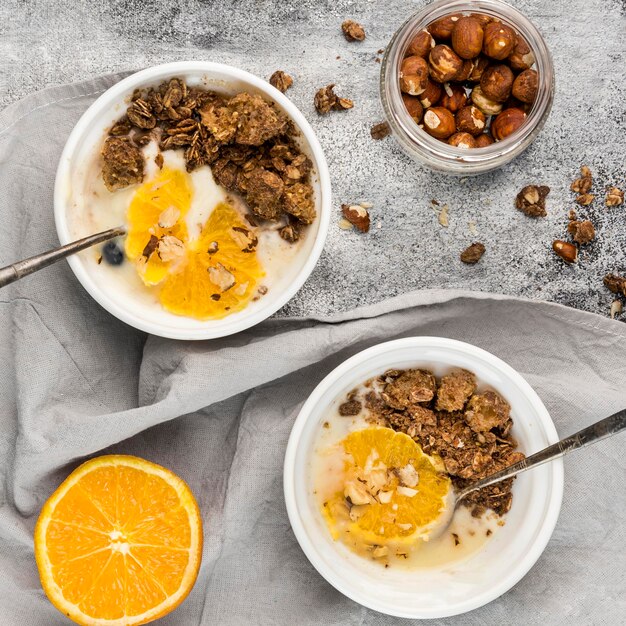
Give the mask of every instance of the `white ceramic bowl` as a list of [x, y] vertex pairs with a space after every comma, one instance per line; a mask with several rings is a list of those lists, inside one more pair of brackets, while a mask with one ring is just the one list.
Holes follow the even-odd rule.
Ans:
[[314, 162], [311, 182], [314, 188], [318, 217], [308, 229], [296, 256], [296, 262], [292, 263], [266, 296], [241, 311], [219, 320], [200, 321], [172, 314], [160, 308], [158, 304], [146, 306], [121, 294], [112, 283], [99, 278], [93, 267], [88, 264], [86, 253], [75, 254], [68, 261], [77, 278], [94, 299], [111, 313], [123, 321], [143, 331], [170, 338], [194, 340], [217, 338], [239, 332], [264, 320], [289, 301], [301, 287], [312, 271], [323, 249], [330, 219], [331, 201], [330, 175], [322, 149], [311, 127], [302, 114], [288, 98], [265, 81], [247, 72], [223, 64], [208, 62], [176, 62], [148, 68], [124, 79], [109, 89], [94, 102], [76, 124], [63, 151], [56, 176], [54, 200], [55, 223], [61, 245], [73, 241], [66, 214], [71, 195], [72, 174], [99, 151], [107, 130], [124, 112], [127, 98], [135, 89], [158, 85], [162, 81], [174, 77], [182, 77], [191, 85], [201, 84], [211, 89], [228, 93], [244, 90], [259, 94], [272, 101], [289, 116], [301, 132], [302, 148]]
[[523, 452], [532, 453], [558, 440], [556, 430], [546, 409], [536, 393], [516, 371], [495, 356], [470, 344], [444, 338], [414, 337], [380, 344], [355, 355], [331, 372], [316, 388], [307, 400], [295, 422], [287, 447], [284, 471], [284, 485], [287, 510], [293, 530], [305, 554], [321, 575], [340, 592], [364, 606], [390, 615], [417, 619], [440, 618], [467, 612], [490, 602], [514, 586], [530, 569], [540, 556], [552, 534], [560, 509], [563, 490], [563, 467], [561, 459], [519, 475], [513, 486], [514, 500], [505, 523], [479, 552], [460, 563], [439, 568], [417, 570], [385, 569], [352, 553], [339, 542], [333, 542], [312, 494], [311, 460], [313, 445], [329, 408], [335, 408], [341, 397], [361, 382], [390, 368], [427, 367], [440, 375], [452, 368], [464, 368], [475, 373], [480, 386], [493, 388], [509, 402], [514, 423], [513, 434]]

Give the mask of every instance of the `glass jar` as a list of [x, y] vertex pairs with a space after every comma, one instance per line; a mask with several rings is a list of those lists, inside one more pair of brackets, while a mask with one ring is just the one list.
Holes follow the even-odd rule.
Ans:
[[[393, 134], [402, 148], [408, 155], [432, 169], [456, 175], [471, 175], [480, 174], [500, 167], [522, 153], [539, 134], [551, 110], [554, 92], [554, 73], [551, 55], [542, 36], [534, 25], [516, 9], [499, 0], [437, 0], [413, 15], [397, 30], [386, 49], [381, 68], [380, 95], [385, 114]], [[538, 93], [524, 124], [511, 135], [484, 148], [461, 149], [432, 137], [423, 130], [408, 113], [402, 100], [399, 79], [400, 66], [407, 47], [413, 36], [437, 19], [453, 13], [483, 13], [493, 16], [514, 28], [528, 43], [535, 56], [534, 68], [538, 74]]]

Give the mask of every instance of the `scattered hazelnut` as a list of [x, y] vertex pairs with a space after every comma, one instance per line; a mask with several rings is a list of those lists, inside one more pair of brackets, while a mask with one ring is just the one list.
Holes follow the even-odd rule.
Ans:
[[572, 237], [575, 242], [582, 245], [591, 242], [595, 237], [595, 229], [591, 221], [587, 220], [580, 221], [574, 220], [568, 224], [568, 232]]
[[363, 41], [366, 36], [365, 31], [362, 25], [352, 20], [348, 19], [343, 22], [341, 26], [344, 35], [347, 41], [352, 42], [359, 41]]
[[607, 274], [603, 279], [603, 283], [611, 292], [625, 296], [626, 296], [626, 278], [620, 276], [616, 274]]
[[411, 56], [406, 58], [402, 61], [400, 73], [400, 86], [402, 91], [411, 95], [418, 95], [422, 93], [427, 86], [429, 73], [428, 65], [422, 57], [416, 56]]
[[463, 59], [472, 59], [478, 56], [482, 50], [483, 38], [483, 29], [479, 21], [471, 17], [461, 17], [456, 22], [453, 27], [451, 34], [451, 42], [453, 50]]
[[516, 35], [512, 28], [500, 22], [491, 22], [485, 26], [484, 30], [483, 47], [483, 53], [491, 58], [498, 60], [505, 60], [512, 52], [516, 43]]
[[434, 47], [429, 54], [430, 74], [433, 80], [442, 83], [450, 81], [456, 75], [463, 65], [463, 60], [448, 46], [444, 44], [439, 44]]
[[441, 97], [443, 90], [441, 84], [433, 81], [429, 79], [427, 85], [425, 89], [419, 96], [420, 102], [424, 108], [428, 108], [438, 103]]
[[420, 98], [416, 96], [411, 96], [402, 92], [402, 99], [409, 115], [418, 123], [420, 123], [422, 119], [423, 115], [423, 107], [420, 101]]
[[536, 71], [532, 69], [528, 69], [521, 72], [514, 80], [512, 88], [512, 95], [522, 102], [530, 104], [534, 101], [537, 94], [538, 86], [538, 76]]
[[475, 264], [481, 259], [485, 252], [485, 245], [479, 242], [476, 242], [472, 244], [461, 253], [460, 258], [463, 263], [470, 264]]
[[456, 82], [465, 82], [468, 80], [471, 73], [474, 67], [474, 60], [464, 60], [461, 68], [453, 78], [452, 80]]
[[391, 128], [387, 122], [381, 122], [372, 126], [370, 130], [370, 134], [373, 140], [381, 140], [391, 134]]
[[545, 207], [545, 200], [550, 191], [549, 186], [543, 186], [529, 185], [522, 188], [516, 197], [515, 204], [516, 208], [530, 217], [545, 217], [547, 214]]
[[462, 16], [459, 14], [453, 14], [437, 19], [426, 28], [434, 38], [445, 40], [449, 39], [455, 24]]
[[559, 240], [553, 241], [553, 251], [561, 258], [566, 262], [571, 264], [576, 262], [578, 257], [578, 248], [572, 243]]
[[516, 37], [516, 44], [511, 54], [508, 58], [508, 60], [512, 69], [518, 71], [522, 71], [530, 68], [535, 62], [535, 57], [527, 41], [518, 34]]
[[369, 231], [370, 225], [370, 216], [367, 210], [359, 205], [354, 205], [342, 204], [341, 207], [342, 213], [345, 219], [352, 224], [359, 230], [364, 233]]
[[450, 136], [448, 140], [448, 144], [463, 149], [470, 149], [476, 147], [476, 142], [473, 136], [466, 132], [457, 132]]
[[454, 115], [448, 109], [441, 107], [432, 107], [425, 112], [423, 120], [424, 128], [428, 134], [439, 139], [446, 139], [456, 131]]
[[293, 78], [282, 70], [276, 70], [271, 76], [269, 80], [270, 84], [283, 93], [285, 93], [288, 88], [292, 86], [293, 82]]
[[491, 131], [494, 138], [499, 141], [509, 136], [518, 130], [524, 123], [526, 119], [526, 113], [520, 109], [514, 108], [503, 110], [500, 114], [499, 113], [491, 125]]
[[616, 187], [612, 186], [608, 188], [606, 197], [605, 202], [606, 206], [617, 206], [621, 205], [624, 201], [624, 192]]
[[477, 136], [475, 142], [477, 148], [481, 148], [486, 147], [494, 143], [494, 139], [488, 131]]
[[471, 93], [471, 101], [486, 115], [496, 115], [500, 113], [503, 107], [501, 103], [489, 99], [483, 92], [480, 86], [475, 86]]
[[481, 134], [485, 128], [486, 122], [485, 115], [475, 106], [470, 105], [462, 108], [456, 113], [456, 127], [459, 132], [469, 133], [474, 136]]
[[453, 113], [455, 113], [459, 110], [464, 107], [467, 102], [467, 96], [464, 88], [459, 85], [452, 85], [446, 82], [443, 86], [443, 93], [440, 100], [439, 105], [448, 109]]
[[483, 73], [480, 82], [481, 89], [484, 95], [491, 100], [498, 102], [504, 102], [509, 98], [514, 80], [514, 76], [512, 71], [507, 65], [499, 64], [500, 65], [489, 66]]
[[480, 82], [482, 75], [485, 70], [489, 65], [490, 61], [487, 57], [480, 56], [472, 61], [473, 66], [468, 78], [469, 82]]
[[435, 41], [430, 33], [426, 30], [422, 30], [415, 35], [410, 42], [406, 52], [406, 56], [419, 56], [424, 58], [427, 57], [431, 50], [435, 45]]

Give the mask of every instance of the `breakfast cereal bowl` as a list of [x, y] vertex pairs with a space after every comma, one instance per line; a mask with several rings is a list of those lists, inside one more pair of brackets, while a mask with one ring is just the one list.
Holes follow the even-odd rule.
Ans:
[[[513, 482], [511, 508], [501, 518], [491, 511], [475, 518], [460, 504], [452, 524], [467, 525], [465, 536], [460, 529], [448, 539], [446, 535], [452, 526], [408, 556], [380, 561], [374, 551], [357, 553], [344, 542], [331, 537], [326, 497], [322, 489], [324, 480], [332, 480], [340, 470], [327, 461], [330, 441], [336, 441], [347, 432], [355, 432], [349, 424], [361, 406], [375, 407], [376, 381], [380, 381], [388, 396], [385, 381], [399, 381], [403, 371], [419, 368], [433, 374], [441, 394], [442, 376], [464, 370], [474, 373], [477, 385], [472, 394], [494, 393], [508, 402], [513, 428], [504, 438], [524, 454], [530, 454], [558, 441], [556, 429], [544, 405], [528, 383], [510, 366], [486, 351], [461, 341], [432, 337], [413, 337], [383, 343], [356, 354], [331, 372], [315, 389], [302, 408], [294, 424], [287, 448], [284, 469], [284, 487], [287, 512], [297, 540], [311, 563], [328, 582], [349, 598], [371, 609], [394, 616], [417, 619], [440, 618], [465, 613], [492, 601], [510, 589], [530, 570], [548, 543], [559, 514], [563, 490], [563, 466], [560, 459], [522, 474]], [[345, 505], [351, 513], [355, 506], [348, 495]], [[355, 412], [349, 404], [355, 398], [359, 399]], [[440, 413], [436, 424], [443, 423]], [[421, 480], [414, 487], [420, 490]], [[455, 518], [464, 509], [459, 521]]]
[[[98, 98], [76, 124], [63, 151], [56, 176], [54, 200], [55, 223], [61, 244], [121, 225], [129, 232], [124, 240], [86, 250], [69, 258], [70, 267], [89, 294], [114, 316], [145, 332], [170, 338], [192, 340], [211, 339], [236, 333], [263, 321], [291, 299], [307, 279], [321, 254], [328, 228], [331, 197], [329, 173], [320, 144], [306, 119], [288, 98], [270, 84], [242, 70], [213, 62], [177, 62], [149, 68], [123, 79]], [[232, 132], [225, 141], [218, 132]]]

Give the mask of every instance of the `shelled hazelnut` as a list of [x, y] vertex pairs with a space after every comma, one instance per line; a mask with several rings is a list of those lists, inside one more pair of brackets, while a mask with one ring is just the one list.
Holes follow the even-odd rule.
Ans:
[[540, 79], [534, 66], [535, 56], [526, 39], [510, 25], [493, 16], [480, 13], [454, 13], [437, 19], [414, 35], [406, 48], [400, 71], [400, 84], [404, 102], [409, 114], [428, 134], [458, 148], [468, 149], [485, 147], [512, 135], [525, 123], [537, 97]]

